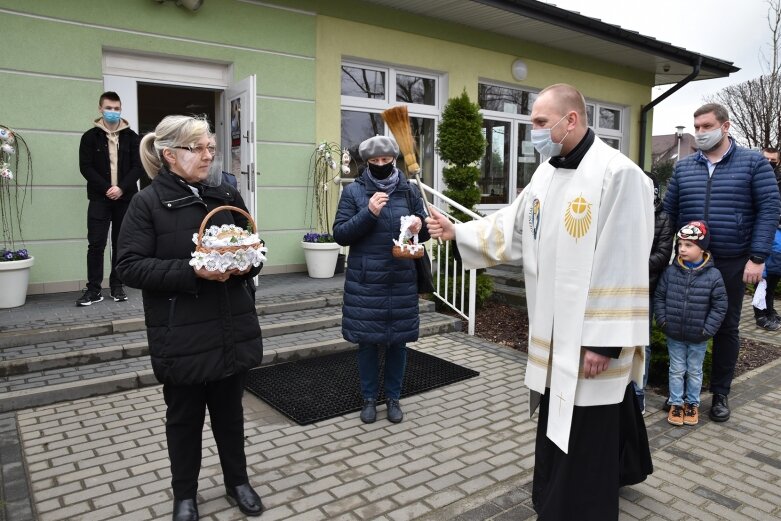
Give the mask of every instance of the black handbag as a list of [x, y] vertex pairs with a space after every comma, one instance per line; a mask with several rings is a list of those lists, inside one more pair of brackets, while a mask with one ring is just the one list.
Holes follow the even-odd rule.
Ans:
[[414, 260], [417, 276], [418, 293], [431, 293], [435, 291], [431, 269], [431, 262], [427, 250], [424, 250], [424, 255], [420, 258]]
[[[431, 293], [435, 291], [434, 283], [431, 268], [431, 261], [427, 249], [424, 247], [424, 254], [421, 258], [414, 259], [414, 264], [416, 269], [418, 293]], [[409, 209], [412, 215], [414, 213], [414, 205], [410, 194], [413, 190], [411, 185], [409, 190], [406, 195]]]

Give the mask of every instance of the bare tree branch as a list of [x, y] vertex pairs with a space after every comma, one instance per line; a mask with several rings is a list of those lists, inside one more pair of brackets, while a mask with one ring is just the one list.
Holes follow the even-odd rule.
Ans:
[[781, 144], [781, 54], [781, 0], [767, 0], [768, 8], [767, 19], [771, 37], [769, 44], [771, 56], [767, 57], [760, 51], [766, 73], [757, 78], [723, 88], [705, 101], [723, 104], [729, 111], [733, 137], [743, 145], [754, 148], [774, 147], [778, 149]]

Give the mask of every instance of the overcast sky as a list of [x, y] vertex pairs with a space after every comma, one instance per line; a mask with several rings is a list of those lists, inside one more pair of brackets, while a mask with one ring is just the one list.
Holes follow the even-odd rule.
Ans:
[[[703, 102], [703, 97], [713, 94], [723, 87], [751, 79], [763, 74], [764, 61], [759, 57], [762, 50], [768, 57], [770, 50], [770, 30], [766, 19], [769, 6], [765, 0], [543, 0], [548, 3], [620, 26], [697, 53], [732, 62], [742, 70], [726, 78], [691, 82], [655, 107], [653, 135], [674, 134], [676, 125], [685, 125], [684, 132], [693, 133], [692, 114]], [[653, 98], [657, 97], [670, 87], [653, 88]]]

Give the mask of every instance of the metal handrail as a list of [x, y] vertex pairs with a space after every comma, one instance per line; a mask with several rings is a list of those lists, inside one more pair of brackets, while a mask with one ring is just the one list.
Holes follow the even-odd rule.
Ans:
[[[465, 270], [463, 264], [454, 259], [449, 264], [447, 260], [450, 256], [450, 242], [443, 242], [429, 241], [426, 245], [429, 255], [432, 260], [432, 275], [435, 281], [435, 290], [433, 295], [444, 304], [457, 313], [467, 321], [467, 331], [470, 336], [475, 334], [475, 316], [477, 280], [476, 269]], [[423, 183], [417, 183], [421, 190], [429, 195], [428, 200], [435, 201], [431, 205], [440, 213], [457, 224], [462, 222], [451, 215], [446, 209], [449, 206], [475, 219], [480, 219], [481, 216]], [[340, 196], [346, 184], [352, 183], [354, 179], [342, 179], [336, 180], [340, 185]], [[451, 272], [455, 283], [451, 288]], [[443, 273], [445, 277], [439, 277], [438, 273]], [[469, 284], [467, 289], [467, 271]], [[413, 179], [409, 181], [416, 183]]]

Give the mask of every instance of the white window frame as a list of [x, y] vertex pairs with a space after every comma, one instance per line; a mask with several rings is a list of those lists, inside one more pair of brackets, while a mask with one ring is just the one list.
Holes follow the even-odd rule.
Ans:
[[[443, 102], [447, 97], [447, 79], [446, 74], [429, 71], [425, 71], [411, 67], [367, 61], [354, 58], [344, 58], [340, 65], [340, 72], [342, 66], [361, 68], [385, 73], [385, 99], [378, 99], [341, 95], [341, 102], [340, 113], [345, 110], [363, 112], [379, 113], [389, 108], [403, 103], [396, 100], [396, 74], [410, 75], [435, 80], [435, 105], [414, 104], [406, 103], [410, 117], [420, 117], [432, 119], [434, 123], [434, 139], [436, 140]], [[441, 175], [442, 166], [439, 156], [435, 151], [434, 156], [434, 173], [424, 172], [424, 179], [434, 179], [432, 188], [438, 190], [442, 184]], [[385, 135], [391, 135], [388, 126], [384, 124]]]
[[[488, 110], [480, 108], [480, 112], [484, 118], [494, 121], [506, 122], [510, 122], [510, 155], [508, 159], [510, 162], [510, 166], [508, 190], [508, 201], [504, 203], [477, 204], [477, 209], [484, 213], [491, 213], [505, 207], [515, 199], [515, 195], [509, 196], [517, 191], [518, 157], [518, 123], [528, 124], [531, 125], [531, 115], [525, 115], [516, 113]], [[528, 92], [537, 94], [540, 90], [479, 78], [478, 85], [482, 84], [504, 88]]]
[[[622, 153], [627, 154], [628, 143], [629, 109], [623, 106], [590, 99], [586, 99], [586, 105], [594, 107], [594, 123], [588, 126], [601, 138], [617, 139], [619, 143], [619, 149]], [[511, 192], [517, 188], [518, 162], [518, 123], [531, 124], [531, 116], [516, 113], [486, 110], [481, 108], [480, 112], [484, 118], [504, 122], [511, 122], [511, 144], [510, 159], [511, 163], [509, 185]], [[619, 111], [619, 130], [611, 129], [604, 129], [599, 127], [599, 111], [600, 107]], [[493, 86], [536, 93], [540, 90], [524, 86], [505, 83], [484, 78], [480, 78], [477, 83]], [[489, 213], [507, 206], [510, 202], [503, 204], [477, 204], [478, 210]], [[547, 159], [543, 157], [543, 161]]]
[[[586, 105], [594, 107], [594, 122], [589, 126], [599, 138], [617, 139], [619, 142], [619, 150], [623, 153], [627, 154], [626, 147], [628, 141], [626, 131], [628, 123], [628, 110], [623, 106], [586, 99]], [[604, 108], [617, 111], [619, 112], [619, 130], [603, 128], [599, 127], [599, 108]]]

